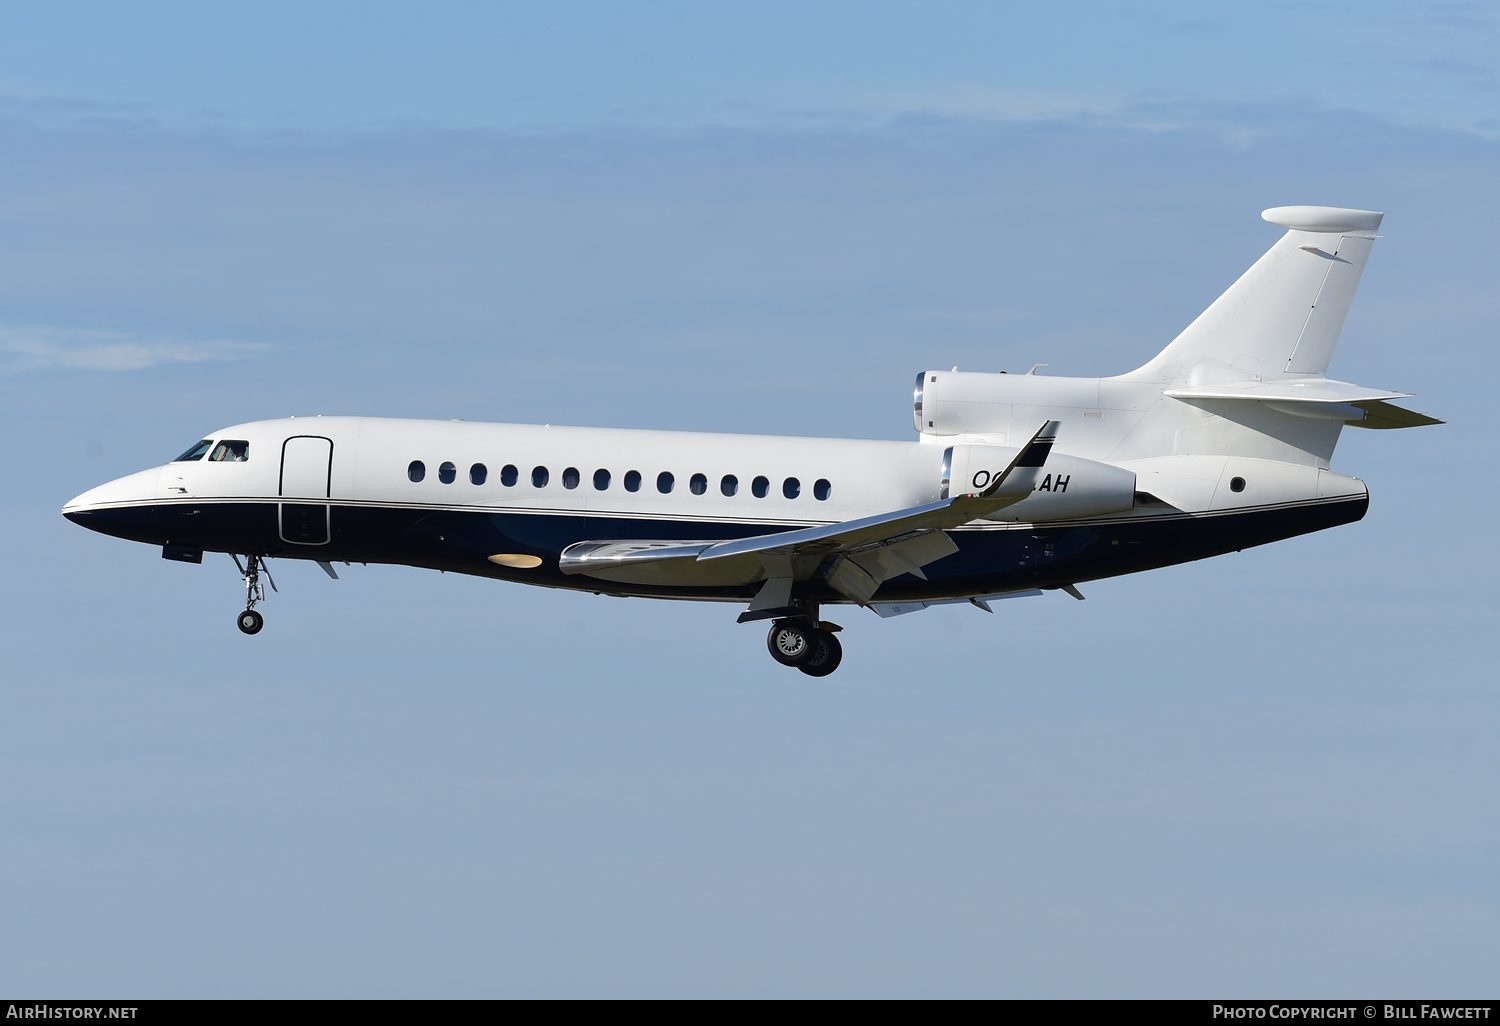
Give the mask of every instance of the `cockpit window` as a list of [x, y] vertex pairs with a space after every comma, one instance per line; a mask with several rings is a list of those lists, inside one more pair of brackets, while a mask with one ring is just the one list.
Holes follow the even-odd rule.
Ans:
[[213, 443], [212, 439], [207, 439], [199, 442], [181, 455], [173, 460], [172, 462], [196, 461], [202, 459], [205, 453], [209, 450]]
[[248, 458], [249, 442], [242, 440], [226, 440], [218, 442], [208, 459], [214, 462], [245, 462]]

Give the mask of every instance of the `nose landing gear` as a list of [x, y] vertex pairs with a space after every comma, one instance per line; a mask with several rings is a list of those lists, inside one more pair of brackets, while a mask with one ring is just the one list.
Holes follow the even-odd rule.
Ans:
[[808, 676], [822, 677], [834, 673], [842, 660], [842, 646], [834, 632], [840, 628], [832, 624], [825, 626], [817, 620], [785, 619], [774, 622], [767, 636], [767, 646], [773, 658], [783, 665], [795, 667]]
[[260, 578], [263, 571], [274, 592], [278, 590], [268, 568], [256, 554], [247, 555], [245, 563], [241, 563], [238, 555], [230, 554], [240, 572], [246, 589], [246, 608], [238, 615], [236, 623], [239, 630], [246, 635], [254, 635], [260, 632], [264, 625], [264, 618], [254, 607], [265, 600], [265, 593]]

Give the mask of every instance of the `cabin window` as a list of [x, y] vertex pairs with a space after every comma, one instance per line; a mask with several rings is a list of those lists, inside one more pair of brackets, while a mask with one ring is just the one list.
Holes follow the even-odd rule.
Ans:
[[690, 480], [690, 489], [693, 494], [698, 495], [702, 495], [706, 493], [707, 489], [707, 479], [705, 475], [701, 473], [695, 473]]
[[438, 476], [441, 483], [448, 484], [452, 484], [456, 478], [456, 466], [451, 462], [445, 462], [440, 465]]
[[641, 488], [642, 476], [638, 471], [630, 470], [624, 475], [623, 482], [625, 488], [627, 492], [636, 492]]
[[601, 468], [595, 471], [593, 478], [593, 484], [595, 489], [599, 491], [604, 491], [609, 488], [611, 481], [611, 475], [609, 471]]
[[414, 460], [408, 465], [408, 477], [411, 482], [415, 483], [419, 483], [425, 479], [425, 465], [422, 461]]
[[502, 469], [500, 477], [502, 484], [507, 487], [514, 487], [518, 481], [519, 473], [516, 466], [507, 464]]
[[733, 475], [726, 475], [721, 479], [720, 489], [722, 494], [727, 497], [731, 497], [738, 493], [738, 479]]
[[819, 501], [827, 501], [831, 493], [831, 485], [829, 481], [825, 479], [820, 479], [815, 482], [813, 491], [815, 498]]
[[784, 480], [783, 487], [783, 494], [786, 499], [796, 499], [800, 494], [800, 483], [798, 479], [794, 477], [789, 477]]
[[471, 466], [469, 476], [471, 483], [476, 486], [481, 486], [487, 481], [487, 469], [485, 465], [481, 463], [476, 463]]
[[562, 474], [562, 483], [565, 488], [570, 489], [576, 489], [580, 482], [580, 473], [575, 467], [567, 467]]
[[538, 488], [542, 488], [546, 486], [549, 480], [549, 472], [547, 468], [543, 466], [537, 466], [532, 470], [531, 479], [534, 487]]
[[225, 440], [219, 442], [208, 458], [213, 462], [245, 462], [248, 458], [249, 442], [242, 440]]
[[660, 493], [665, 494], [670, 493], [673, 489], [675, 481], [674, 475], [669, 472], [661, 472], [657, 478], [657, 488]]
[[769, 480], [764, 476], [756, 476], [752, 483], [752, 494], [757, 498], [766, 498], [769, 488]]
[[200, 460], [204, 455], [212, 446], [213, 442], [210, 438], [209, 440], [202, 440], [173, 460], [172, 462], [183, 462]]
[[1242, 477], [1235, 477], [1231, 479], [1230, 486], [1231, 491], [1237, 493], [1243, 492], [1246, 487], [1246, 480]]

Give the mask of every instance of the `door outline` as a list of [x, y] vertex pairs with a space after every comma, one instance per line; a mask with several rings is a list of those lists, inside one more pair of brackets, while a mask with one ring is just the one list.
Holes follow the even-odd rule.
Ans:
[[[333, 440], [325, 436], [309, 435], [294, 435], [285, 439], [282, 448], [278, 484], [278, 497], [304, 500], [331, 497], [332, 460], [334, 445]], [[306, 501], [278, 502], [278, 531], [282, 541], [292, 545], [313, 546], [327, 545], [331, 539], [331, 505], [326, 502]], [[288, 450], [299, 438], [326, 443], [322, 495], [286, 496], [287, 463]], [[302, 519], [299, 514], [304, 510], [311, 514], [311, 520], [300, 522], [302, 538], [289, 537], [287, 533], [287, 509], [292, 506], [294, 522]], [[320, 506], [322, 511], [321, 538], [307, 541], [309, 528], [317, 523], [317, 513], [306, 508]]]

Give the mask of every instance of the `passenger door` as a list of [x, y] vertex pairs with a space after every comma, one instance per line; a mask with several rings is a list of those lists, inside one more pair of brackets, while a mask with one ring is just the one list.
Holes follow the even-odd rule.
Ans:
[[331, 493], [331, 465], [333, 441], [325, 436], [292, 436], [284, 442], [281, 461], [279, 494], [284, 499], [279, 505], [280, 538], [288, 543], [302, 545], [323, 545], [329, 542], [331, 534], [330, 507], [327, 501]]

